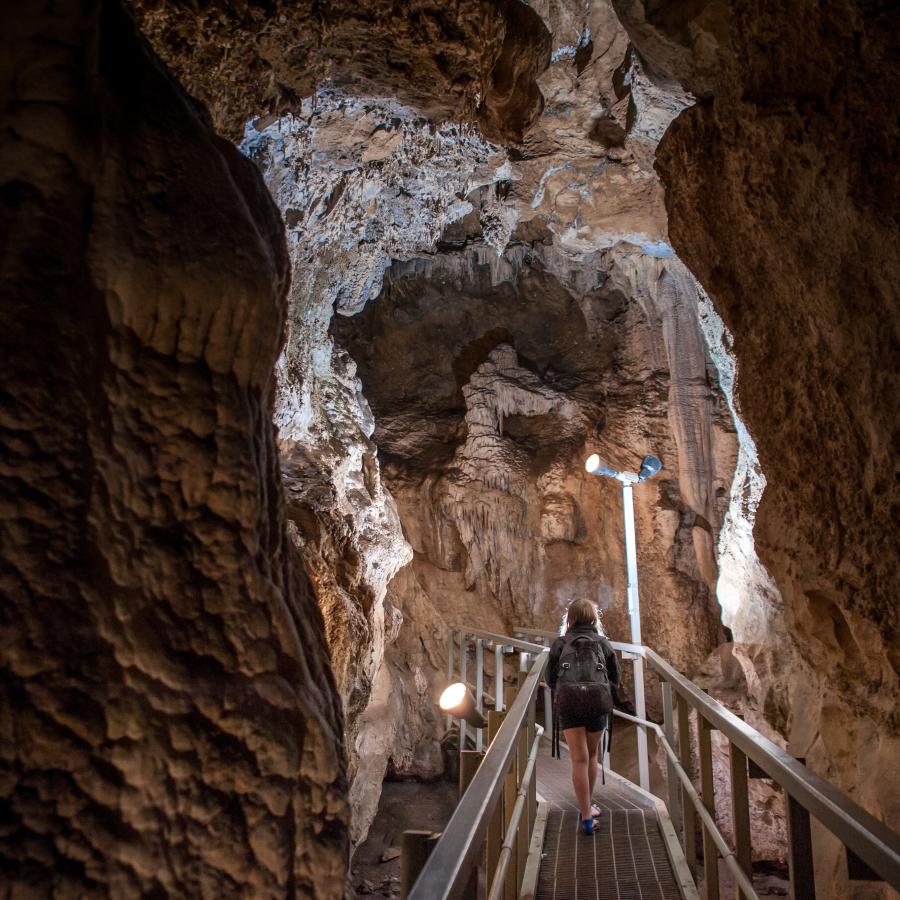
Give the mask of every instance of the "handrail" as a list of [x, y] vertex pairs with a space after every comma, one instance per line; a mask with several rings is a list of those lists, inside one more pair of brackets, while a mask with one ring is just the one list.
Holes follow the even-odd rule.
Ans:
[[[687, 808], [702, 820], [705, 844], [707, 838], [724, 859], [745, 897], [756, 897], [750, 878], [749, 820], [744, 796], [744, 836], [735, 835], [737, 849], [732, 850], [719, 832], [704, 782], [702, 798], [684, 768], [691, 755], [687, 714], [691, 708], [697, 711], [702, 738], [705, 729], [716, 729], [731, 743], [732, 803], [738, 803], [737, 773], [743, 765], [743, 790], [746, 795], [746, 759], [751, 760], [783, 789], [791, 810], [797, 808], [797, 833], [791, 838], [792, 882], [795, 876], [794, 861], [798, 860], [798, 884], [812, 886], [812, 859], [809, 841], [809, 816], [813, 816], [885, 882], [900, 890], [900, 836], [842, 793], [700, 689], [652, 649], [639, 645], [610, 641], [614, 649], [631, 654], [636, 671], [646, 663], [663, 682], [663, 702], [667, 717], [665, 730], [647, 720], [639, 709], [637, 717], [616, 711], [618, 717], [638, 724], [639, 732], [654, 731], [668, 758], [670, 782], [680, 783], [684, 806], [685, 855], [693, 859], [693, 825], [688, 823]], [[479, 649], [482, 642], [493, 643], [499, 656], [502, 647], [513, 647], [536, 658], [514, 702], [439, 843], [409, 896], [415, 900], [431, 900], [458, 897], [471, 873], [499, 798], [516, 744], [517, 734], [539, 687], [549, 656], [549, 647], [490, 632], [459, 630], [461, 644], [471, 636]], [[671, 745], [672, 720], [671, 691], [678, 695], [678, 729], [681, 759]], [[517, 627], [514, 633], [531, 637], [556, 638], [558, 632]], [[701, 748], [701, 769], [711, 778], [708, 736]]]
[[547, 649], [544, 645], [537, 644], [519, 639], [487, 631], [474, 630], [470, 629], [457, 629], [458, 631], [474, 638], [481, 639], [496, 644], [512, 647], [528, 653], [538, 653]]
[[[609, 640], [613, 649], [637, 655], [643, 656], [645, 648], [643, 645], [637, 645], [630, 643]], [[524, 628], [517, 627], [513, 629], [515, 633], [520, 634], [551, 638], [557, 638], [560, 636], [558, 631]]]
[[538, 636], [543, 637], [552, 637], [554, 638], [559, 637], [559, 632], [545, 629], [535, 629], [529, 628], [517, 627], [512, 630], [517, 634]]
[[535, 659], [505, 718], [436, 846], [424, 866], [409, 895], [409, 900], [443, 900], [460, 897], [483, 846], [490, 820], [500, 798], [505, 778], [518, 743], [518, 734], [536, 694], [547, 664], [549, 653], [547, 647], [514, 640], [501, 635], [460, 629], [466, 634], [512, 646], [524, 645], [520, 648], [535, 655]]
[[814, 774], [780, 747], [755, 730], [691, 682], [654, 651], [645, 647], [643, 654], [649, 665], [683, 697], [713, 726], [723, 734], [780, 785], [783, 789], [895, 889], [900, 889], [900, 836], [830, 784]]
[[499, 900], [505, 889], [505, 883], [506, 875], [520, 821], [526, 805], [527, 795], [534, 772], [541, 739], [544, 729], [540, 726], [536, 726], [536, 734], [529, 752], [526, 768], [519, 788], [511, 817], [503, 841], [494, 877], [489, 889], [488, 900]]
[[743, 897], [753, 900], [760, 900], [750, 880], [737, 861], [733, 852], [722, 835], [713, 817], [705, 806], [660, 726], [652, 722], [635, 717], [616, 709], [614, 715], [643, 727], [652, 729], [663, 747], [693, 805], [713, 839], [726, 864], [739, 884]]
[[[642, 656], [648, 665], [661, 678], [708, 722], [780, 785], [785, 792], [840, 840], [882, 878], [896, 889], [900, 889], [900, 836], [857, 804], [838, 789], [813, 773], [779, 746], [765, 737], [695, 685], [651, 648], [611, 641], [613, 648]], [[523, 635], [549, 637], [557, 635], [554, 631], [516, 627], [514, 631]]]

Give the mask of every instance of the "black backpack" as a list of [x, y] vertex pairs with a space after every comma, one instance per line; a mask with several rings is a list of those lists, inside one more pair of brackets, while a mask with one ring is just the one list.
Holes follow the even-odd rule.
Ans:
[[[608, 716], [606, 733], [607, 747], [611, 744], [611, 734], [613, 702], [613, 695], [606, 664], [605, 639], [596, 634], [582, 633], [578, 634], [568, 633], [563, 638], [564, 644], [560, 654], [554, 696], [553, 713], [552, 756], [560, 759], [560, 706], [579, 706], [589, 695], [598, 705], [600, 710]], [[601, 752], [601, 765], [605, 751]], [[605, 785], [605, 771], [602, 779]]]
[[564, 643], [559, 660], [557, 676], [557, 692], [562, 695], [570, 692], [569, 685], [592, 686], [592, 691], [598, 692], [601, 711], [608, 715], [613, 711], [613, 698], [602, 640], [598, 635], [569, 633], [563, 637]]

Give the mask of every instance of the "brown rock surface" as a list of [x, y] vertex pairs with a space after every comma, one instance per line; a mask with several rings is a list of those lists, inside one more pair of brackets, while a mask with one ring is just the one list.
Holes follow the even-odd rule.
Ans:
[[582, 461], [595, 449], [623, 466], [636, 467], [644, 453], [659, 453], [667, 470], [636, 492], [646, 639], [687, 671], [696, 670], [721, 639], [715, 595], [715, 544], [725, 511], [737, 447], [733, 430], [700, 329], [697, 286], [677, 259], [659, 259], [626, 244], [574, 264], [550, 245], [512, 244], [500, 257], [476, 244], [391, 268], [381, 296], [354, 317], [334, 320], [331, 330], [354, 358], [374, 414], [383, 478], [393, 495], [415, 559], [389, 586], [388, 599], [404, 616], [398, 639], [385, 652], [393, 704], [406, 707], [394, 747], [385, 738], [390, 719], [383, 725], [381, 752], [390, 755], [394, 770], [424, 773], [421, 760], [434, 757], [438, 723], [430, 711], [446, 657], [444, 627], [464, 622], [495, 631], [526, 622], [555, 628], [568, 598], [583, 593], [601, 602], [608, 632], [627, 640], [620, 492], [615, 484], [584, 474]]
[[[735, 641], [729, 701], [895, 826], [900, 796], [883, 778], [900, 753], [896, 539], [897, 179], [896, 12], [877, 4], [676, 4], [544, 2], [182, 3], [136, 0], [135, 11], [157, 50], [222, 131], [236, 138], [251, 117], [243, 149], [260, 164], [284, 225], [253, 168], [209, 129], [207, 114], [167, 77], [116, 4], [55, 4], [4, 18], [4, 282], [2, 730], [2, 867], [11, 884], [76, 895], [340, 896], [346, 866], [349, 774], [354, 842], [366, 833], [385, 772], [426, 778], [441, 770], [434, 696], [448, 623], [555, 625], [564, 599], [581, 592], [601, 600], [612, 635], [626, 634], [618, 488], [582, 473], [582, 458], [594, 449], [624, 467], [655, 451], [667, 468], [636, 493], [646, 639], [692, 673], [720, 640], [716, 588]], [[668, 243], [673, 242], [724, 314], [729, 333]], [[823, 858], [822, 882], [844, 891], [834, 855]], [[733, 348], [743, 373], [734, 398]], [[735, 415], [740, 403], [759, 448]]]
[[209, 106], [217, 129], [238, 139], [249, 116], [267, 113], [278, 116], [298, 111], [301, 103], [322, 81], [360, 96], [395, 98], [415, 107], [435, 123], [451, 118], [477, 122], [489, 138], [518, 140], [543, 105], [535, 77], [546, 66], [549, 47], [547, 32], [529, 6], [516, 0], [467, 0], [450, 4], [430, 0], [313, 2], [230, 2], [195, 6], [161, 0], [133, 0], [140, 24], [163, 59], [177, 72], [185, 88]]
[[900, 794], [883, 779], [900, 754], [900, 649], [897, 562], [898, 289], [900, 265], [896, 155], [900, 74], [895, 64], [900, 18], [890, 4], [762, 4], [751, 9], [724, 1], [647, 13], [640, 2], [615, 2], [636, 44], [652, 65], [708, 99], [681, 115], [660, 146], [658, 165], [666, 188], [672, 241], [710, 293], [734, 335], [734, 348], [743, 373], [738, 393], [768, 481], [754, 529], [759, 553], [781, 591], [783, 607], [762, 602], [743, 613], [745, 630], [735, 629], [752, 694], [796, 754], [896, 828], [900, 822]]
[[128, 16], [115, 4], [58, 3], [4, 10], [1, 53], [10, 76], [2, 79], [3, 154], [2, 511], [0, 718], [0, 879], [11, 896], [341, 897], [346, 866], [348, 816], [340, 708], [328, 663], [321, 614], [288, 542], [272, 420], [274, 363], [282, 338], [288, 263], [281, 220], [257, 172], [230, 144], [215, 136], [138, 36]]
[[[509, 444], [501, 435], [475, 435], [482, 413], [461, 403], [463, 392], [495, 391], [463, 383], [507, 337], [532, 358], [550, 359], [547, 337], [558, 350], [568, 342], [568, 369], [587, 370], [586, 407], [608, 392], [618, 395], [604, 414], [622, 413], [607, 451], [621, 457], [646, 440], [661, 445], [675, 466], [644, 513], [659, 559], [647, 588], [671, 599], [646, 613], [651, 630], [687, 670], [695, 668], [718, 641], [715, 544], [737, 450], [698, 324], [699, 290], [665, 244], [665, 214], [651, 156], [668, 121], [687, 101], [680, 87], [645, 75], [609, 5], [600, 3], [584, 14], [564, 4], [541, 12], [553, 27], [553, 64], [539, 81], [551, 101], [513, 158], [461, 125], [430, 126], [417, 111], [395, 101], [358, 98], [335, 84], [321, 86], [294, 118], [257, 121], [245, 134], [244, 149], [258, 162], [287, 221], [293, 273], [286, 352], [279, 364], [277, 421], [293, 532], [323, 610], [345, 714], [350, 761], [354, 843], [365, 837], [385, 771], [435, 775], [441, 766], [432, 696], [443, 653], [445, 622], [466, 619], [474, 596], [486, 623], [506, 626], [521, 618], [555, 624], [564, 593], [601, 590], [605, 606], [623, 592], [618, 494], [579, 474], [596, 408], [585, 413], [562, 389], [528, 383], [516, 361], [502, 382], [512, 388], [510, 427], [524, 428], [509, 472], [500, 472], [490, 527], [482, 528], [476, 497], [485, 483], [478, 461], [489, 447], [503, 455]], [[329, 321], [340, 336], [345, 320], [394, 303], [378, 293], [393, 258], [415, 292], [425, 292], [443, 312], [419, 330], [402, 315], [345, 352], [328, 334]], [[468, 573], [430, 584], [400, 569], [421, 537], [435, 527], [437, 568], [448, 565], [444, 555], [462, 553]], [[610, 309], [633, 302], [628, 350], [613, 362], [612, 346], [625, 340], [586, 297], [606, 279]], [[387, 491], [378, 455], [392, 463], [395, 452], [404, 456], [440, 497], [415, 495], [393, 469]], [[586, 546], [581, 502], [596, 503], [608, 508], [607, 530]], [[405, 403], [372, 416], [367, 400], [398, 389]], [[566, 472], [575, 467], [577, 491], [590, 482], [589, 497], [574, 501]], [[358, 378], [359, 355], [383, 359], [384, 369], [365, 364]], [[543, 316], [570, 309], [547, 333]], [[578, 584], [558, 585], [553, 580], [570, 568]], [[643, 400], [639, 387], [650, 373], [658, 378]], [[464, 473], [461, 481], [441, 475], [442, 465]], [[527, 478], [519, 470], [530, 454], [537, 457]], [[540, 395], [543, 412], [534, 414], [528, 399]], [[432, 282], [454, 285], [442, 297]], [[620, 607], [613, 626], [626, 633]], [[624, 238], [643, 246], [622, 252]], [[569, 32], [579, 35], [576, 47], [564, 43]], [[403, 494], [398, 516], [391, 493]]]

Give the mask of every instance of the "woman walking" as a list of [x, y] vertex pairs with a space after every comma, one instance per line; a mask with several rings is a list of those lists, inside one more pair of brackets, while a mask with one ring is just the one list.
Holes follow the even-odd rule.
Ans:
[[598, 768], [598, 753], [603, 730], [608, 726], [608, 718], [612, 711], [613, 692], [619, 684], [618, 661], [607, 639], [602, 635], [597, 607], [587, 599], [575, 599], [567, 608], [566, 631], [552, 646], [548, 664], [548, 682], [554, 693], [554, 703], [560, 726], [570, 752], [573, 785], [580, 814], [582, 831], [589, 835], [594, 833], [594, 818], [600, 815], [600, 809], [592, 805], [591, 799]]

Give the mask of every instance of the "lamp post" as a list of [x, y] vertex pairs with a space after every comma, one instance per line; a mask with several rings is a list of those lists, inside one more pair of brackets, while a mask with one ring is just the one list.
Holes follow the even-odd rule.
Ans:
[[[660, 460], [654, 456], [645, 456], [638, 473], [622, 472], [611, 468], [595, 453], [586, 460], [585, 468], [588, 473], [612, 478], [622, 483], [623, 507], [627, 576], [627, 604], [631, 628], [631, 642], [636, 645], [642, 644], [638, 584], [633, 497], [633, 486], [655, 476], [663, 468]], [[646, 719], [643, 661], [641, 656], [634, 659], [635, 709], [638, 718]], [[649, 767], [646, 731], [639, 727], [637, 732], [639, 777], [640, 787], [649, 791]]]

